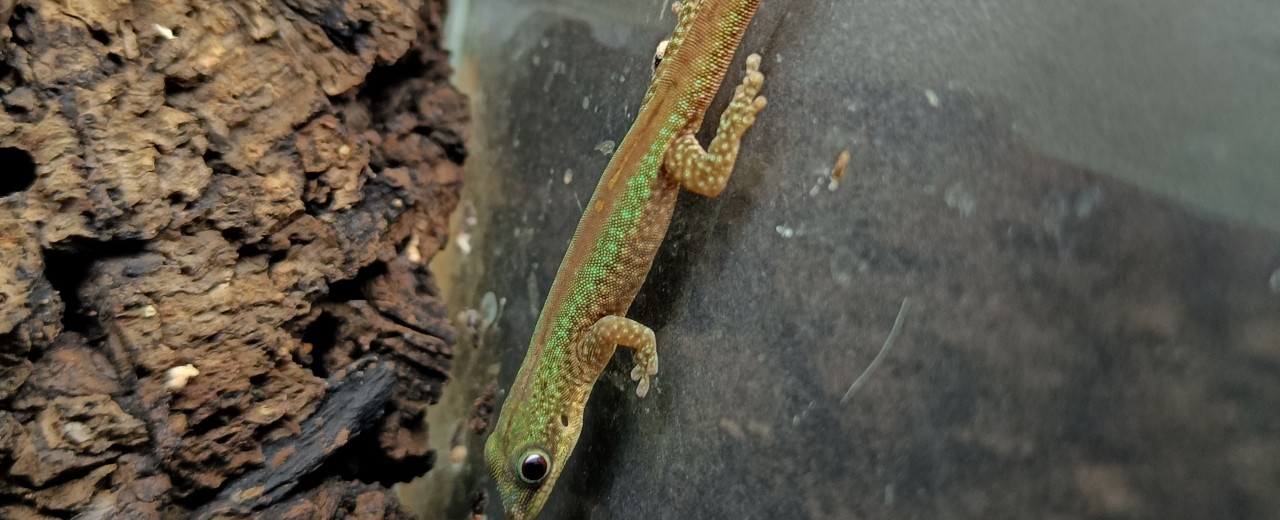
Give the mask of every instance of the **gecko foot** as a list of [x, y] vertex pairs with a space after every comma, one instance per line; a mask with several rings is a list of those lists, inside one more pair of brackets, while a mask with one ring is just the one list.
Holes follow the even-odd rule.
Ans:
[[755, 122], [753, 117], [765, 108], [768, 100], [759, 94], [764, 82], [764, 76], [760, 69], [762, 59], [759, 54], [753, 53], [746, 58], [746, 71], [742, 82], [735, 90], [734, 103], [742, 107], [738, 109], [744, 112], [750, 112], [751, 122]]
[[638, 397], [642, 398], [647, 395], [650, 385], [650, 378], [657, 374], [658, 366], [656, 351], [636, 350], [634, 358], [635, 362], [635, 366], [631, 372], [631, 379], [638, 382], [636, 392]]
[[766, 98], [759, 95], [764, 83], [764, 74], [760, 71], [761, 57], [758, 53], [747, 56], [744, 77], [735, 90], [733, 99], [721, 116], [719, 127], [715, 137], [706, 149], [701, 146], [693, 133], [686, 133], [676, 138], [664, 158], [664, 170], [684, 188], [704, 196], [715, 197], [724, 189], [735, 164], [743, 135], [754, 123], [758, 114], [764, 109], [767, 103]]
[[631, 373], [631, 378], [638, 382], [637, 395], [644, 398], [650, 387], [650, 380], [657, 372], [658, 368], [655, 333], [644, 325], [622, 316], [611, 315], [600, 318], [592, 327], [584, 343], [585, 349], [594, 360], [589, 363], [602, 369], [614, 350], [613, 345], [633, 350], [635, 366]]

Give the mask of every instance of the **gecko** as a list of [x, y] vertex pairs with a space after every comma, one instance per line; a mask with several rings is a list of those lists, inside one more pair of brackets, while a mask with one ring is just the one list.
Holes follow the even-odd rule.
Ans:
[[625, 316], [648, 273], [671, 220], [677, 196], [682, 188], [709, 198], [721, 194], [734, 167], [742, 138], [766, 105], [759, 54], [751, 54], [745, 61], [745, 72], [719, 122], [716, 134], [705, 150], [695, 137], [711, 102], [720, 87], [735, 52], [761, 0], [690, 0], [672, 5], [678, 19], [671, 37], [659, 45], [651, 80], [633, 124], [606, 167], [573, 235], [538, 319], [525, 356], [483, 452], [509, 519], [524, 520], [535, 518], [547, 500], [581, 434], [584, 411], [593, 386], [619, 345], [633, 352], [634, 367], [630, 374], [639, 397], [644, 398], [658, 369], [655, 331]]

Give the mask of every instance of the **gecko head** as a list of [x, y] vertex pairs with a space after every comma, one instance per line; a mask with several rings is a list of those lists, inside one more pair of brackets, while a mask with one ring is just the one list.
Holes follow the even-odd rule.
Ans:
[[498, 489], [507, 518], [513, 520], [529, 520], [537, 516], [551, 493], [558, 478], [576, 443], [581, 430], [582, 420], [564, 413], [540, 413], [530, 409], [535, 402], [514, 402], [510, 397], [500, 413], [496, 428], [486, 441], [485, 452], [486, 463]]

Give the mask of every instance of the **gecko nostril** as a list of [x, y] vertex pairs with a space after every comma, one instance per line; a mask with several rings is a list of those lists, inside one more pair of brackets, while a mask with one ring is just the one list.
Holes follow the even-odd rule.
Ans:
[[569, 418], [567, 414], [561, 414], [560, 417], [560, 421], [562, 426], [567, 428], [569, 425]]

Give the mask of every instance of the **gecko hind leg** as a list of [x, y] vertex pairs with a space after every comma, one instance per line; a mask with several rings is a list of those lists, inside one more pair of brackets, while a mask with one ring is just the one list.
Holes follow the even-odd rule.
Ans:
[[746, 70], [742, 83], [736, 88], [733, 99], [722, 115], [716, 135], [706, 150], [700, 145], [693, 134], [696, 128], [677, 138], [672, 144], [664, 158], [663, 168], [684, 188], [707, 197], [715, 197], [724, 189], [735, 164], [743, 135], [754, 123], [757, 115], [766, 105], [766, 98], [758, 95], [765, 79], [759, 68], [761, 60], [759, 54], [751, 54], [746, 61]]
[[[609, 315], [598, 320], [591, 328], [584, 342], [587, 352], [599, 353], [612, 351], [608, 348], [615, 345], [633, 349], [635, 365], [631, 373], [631, 379], [638, 382], [636, 392], [638, 397], [644, 397], [649, 390], [651, 377], [657, 374], [658, 364], [655, 333], [649, 328], [635, 321], [621, 316]], [[607, 356], [601, 363], [607, 362]]]

